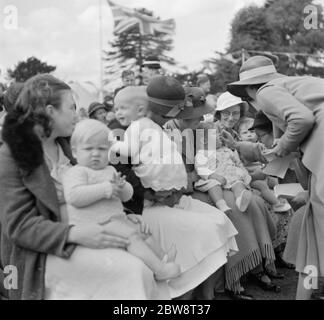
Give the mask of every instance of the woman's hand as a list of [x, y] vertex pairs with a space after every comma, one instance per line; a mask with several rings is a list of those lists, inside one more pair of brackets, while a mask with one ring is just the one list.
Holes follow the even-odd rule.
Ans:
[[307, 191], [305, 191], [298, 193], [292, 200], [292, 202], [296, 204], [296, 205], [300, 205], [301, 206], [306, 204], [309, 198], [309, 195]]
[[127, 217], [129, 220], [136, 224], [140, 224], [140, 231], [145, 234], [148, 235], [152, 234], [151, 233], [148, 225], [143, 219], [141, 215], [132, 214], [128, 214]]
[[229, 148], [231, 149], [235, 149], [237, 148], [237, 144], [234, 138], [228, 131], [222, 129], [220, 138], [223, 143]]
[[88, 224], [84, 225], [79, 225], [73, 226], [70, 230], [68, 238], [68, 242], [77, 244], [89, 248], [95, 249], [116, 248], [126, 249], [129, 244], [129, 239], [122, 237], [113, 235], [106, 230], [104, 226], [97, 224]]

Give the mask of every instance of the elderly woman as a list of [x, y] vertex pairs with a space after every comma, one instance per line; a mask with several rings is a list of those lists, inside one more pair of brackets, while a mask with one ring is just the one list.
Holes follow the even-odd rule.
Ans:
[[322, 165], [324, 157], [323, 135], [324, 129], [324, 80], [311, 77], [289, 77], [278, 73], [271, 60], [263, 56], [254, 56], [243, 63], [240, 72], [240, 80], [229, 85], [228, 90], [233, 94], [250, 100], [258, 106], [272, 122], [275, 127], [275, 138], [279, 138], [278, 142], [274, 148], [274, 152], [279, 157], [284, 156], [298, 149], [303, 153], [302, 162], [310, 172], [310, 198], [307, 203], [300, 233], [296, 269], [300, 274], [297, 292], [297, 299], [309, 299], [314, 286], [304, 286], [306, 275], [315, 279], [324, 276], [324, 186], [323, 182], [324, 174], [324, 166]]
[[0, 181], [1, 233], [1, 267], [12, 265], [18, 268], [18, 289], [4, 292], [11, 299], [170, 299], [166, 284], [156, 282], [151, 271], [138, 259], [122, 249], [128, 245], [128, 239], [112, 235], [102, 226], [97, 224], [79, 225], [71, 225], [65, 221], [63, 214], [65, 205], [61, 182], [62, 176], [67, 169], [75, 163], [66, 137], [70, 137], [77, 119], [75, 105], [70, 87], [65, 83], [50, 75], [43, 74], [35, 76], [26, 82], [13, 109], [7, 114], [3, 128], [4, 145], [0, 148]]
[[[275, 256], [271, 241], [275, 234], [275, 226], [264, 203], [263, 199], [253, 194], [251, 201], [245, 213], [240, 212], [236, 206], [234, 197], [231, 191], [225, 190], [224, 195], [225, 201], [232, 209], [228, 216], [239, 233], [236, 238], [238, 245], [240, 251], [234, 256], [230, 257], [225, 267], [226, 286], [233, 297], [237, 299], [251, 299], [251, 297], [245, 293], [240, 283], [240, 278], [246, 274], [253, 270], [251, 276], [260, 286], [266, 290], [278, 291], [280, 288], [272, 282], [269, 276], [275, 275], [275, 269], [274, 264]], [[187, 191], [193, 197], [211, 204], [213, 203], [207, 194], [193, 190], [193, 183], [199, 179], [194, 168], [195, 144], [195, 131], [197, 134], [201, 119], [204, 114], [210, 113], [210, 109], [205, 101], [203, 93], [200, 89], [196, 88], [187, 89], [187, 98], [188, 102], [184, 109], [177, 114], [176, 120], [172, 120], [167, 123], [166, 127], [171, 130], [180, 130], [182, 138], [182, 152], [185, 163], [187, 167], [188, 175], [191, 181]], [[242, 112], [242, 108], [246, 105], [240, 100], [236, 98], [233, 104], [233, 100], [225, 100], [221, 108], [221, 118], [219, 125], [226, 128], [235, 134], [234, 127], [240, 119]]]

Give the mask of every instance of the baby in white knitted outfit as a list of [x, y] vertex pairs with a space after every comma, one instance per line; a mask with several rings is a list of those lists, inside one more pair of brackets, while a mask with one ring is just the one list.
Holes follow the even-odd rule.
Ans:
[[128, 201], [133, 196], [133, 188], [112, 166], [108, 165], [108, 153], [110, 145], [109, 138], [110, 131], [104, 124], [96, 120], [88, 119], [78, 123], [71, 138], [71, 143], [73, 154], [77, 160], [78, 164], [67, 171], [63, 181], [64, 194], [67, 205], [67, 210], [70, 224], [97, 223], [103, 225], [109, 234], [128, 238], [130, 242], [127, 251], [143, 260], [146, 265], [153, 271], [157, 280], [165, 280], [177, 277], [180, 273], [180, 267], [172, 261], [175, 257], [175, 250], [174, 248], [166, 255], [150, 234], [141, 232], [139, 227], [140, 225], [146, 229], [140, 216], [136, 215], [126, 215], [123, 210], [122, 202]]

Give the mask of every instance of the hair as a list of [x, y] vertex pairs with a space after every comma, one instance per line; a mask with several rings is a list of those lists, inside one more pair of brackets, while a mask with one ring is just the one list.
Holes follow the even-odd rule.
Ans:
[[254, 122], [254, 119], [249, 117], [244, 117], [246, 118], [243, 118], [239, 121], [238, 126], [238, 130], [240, 130], [244, 127], [248, 127], [248, 129], [252, 127]]
[[135, 75], [134, 71], [130, 70], [124, 70], [122, 73], [121, 77], [124, 78], [126, 78], [128, 76], [134, 76]]
[[210, 81], [209, 77], [207, 75], [203, 74], [199, 75], [198, 74], [197, 81], [197, 86], [201, 86], [200, 85], [208, 82], [209, 81]]
[[67, 84], [60, 80], [49, 74], [39, 74], [26, 81], [21, 91], [13, 108], [13, 112], [17, 113], [19, 122], [23, 123], [27, 121], [34, 125], [38, 124], [42, 126], [45, 136], [50, 137], [52, 130], [52, 121], [46, 110], [46, 106], [50, 105], [59, 110], [62, 100], [62, 91], [71, 90], [71, 89]]
[[249, 85], [250, 88], [253, 89], [259, 90], [264, 84], [265, 86], [265, 83], [263, 83], [259, 84]]
[[99, 138], [107, 139], [107, 143], [109, 140], [111, 132], [110, 130], [106, 125], [99, 121], [94, 119], [85, 119], [77, 123], [70, 140], [72, 148], [78, 147], [77, 146], [82, 143], [85, 143], [90, 139], [94, 137], [101, 139]]
[[144, 86], [128, 86], [119, 91], [116, 95], [114, 99], [114, 104], [116, 104], [116, 101], [121, 98], [121, 97], [130, 101], [131, 101], [133, 106], [134, 106], [145, 103], [147, 107], [149, 101], [148, 96], [146, 92], [146, 87]]
[[67, 84], [48, 74], [39, 74], [27, 80], [23, 86], [15, 104], [9, 111], [5, 119], [2, 132], [3, 141], [7, 143], [11, 151], [13, 157], [21, 169], [31, 172], [44, 162], [42, 145], [39, 137], [35, 131], [35, 126], [39, 124], [45, 136], [49, 137], [52, 131], [52, 120], [46, 111], [46, 105], [52, 105], [56, 110], [60, 108], [62, 100], [62, 91], [72, 90]]
[[15, 82], [11, 84], [7, 90], [4, 95], [4, 99], [3, 101], [4, 107], [7, 112], [11, 111], [14, 107], [19, 95], [23, 88], [24, 84], [20, 82]]

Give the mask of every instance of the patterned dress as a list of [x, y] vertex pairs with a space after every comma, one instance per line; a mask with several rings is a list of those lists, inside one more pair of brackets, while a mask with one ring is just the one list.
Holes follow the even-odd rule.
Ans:
[[251, 177], [248, 172], [243, 165], [236, 151], [232, 151], [232, 150], [226, 147], [222, 147], [216, 150], [199, 150], [195, 158], [195, 166], [198, 174], [202, 179], [198, 180], [195, 184], [195, 188], [200, 191], [205, 192], [207, 191], [216, 185], [221, 185], [217, 180], [208, 178], [211, 174], [215, 173], [225, 178], [226, 180], [226, 185], [223, 187], [230, 190], [234, 184], [239, 181], [243, 182], [247, 187], [251, 181]]

